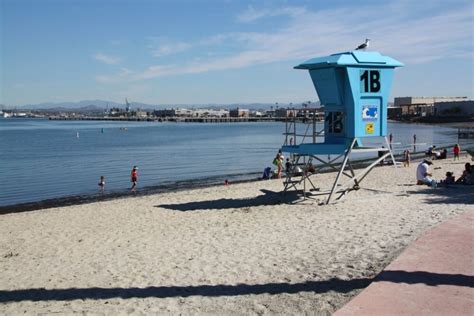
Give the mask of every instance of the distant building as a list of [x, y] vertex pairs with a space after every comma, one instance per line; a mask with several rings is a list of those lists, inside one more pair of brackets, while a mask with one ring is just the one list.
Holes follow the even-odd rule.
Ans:
[[146, 111], [138, 110], [134, 113], [136, 117], [142, 118], [146, 118], [148, 115]]
[[255, 111], [250, 111], [249, 116], [252, 117], [263, 117], [264, 115], [264, 113], [263, 112], [254, 110]]
[[465, 100], [463, 101], [459, 101], [437, 102], [434, 103], [434, 115], [441, 116], [470, 116], [474, 115], [474, 100]]
[[161, 110], [155, 110], [153, 113], [154, 116], [159, 117], [190, 117], [188, 118], [195, 117], [216, 117], [220, 118], [229, 116], [229, 111], [225, 109], [217, 109], [219, 110], [211, 109], [165, 109]]
[[229, 115], [229, 110], [223, 109], [217, 109], [219, 110], [211, 109], [195, 109], [193, 112], [193, 116], [198, 117], [218, 117], [216, 118], [228, 117]]
[[217, 110], [209, 110], [209, 115], [212, 117], [229, 117], [229, 110], [225, 109], [219, 109]]
[[419, 116], [434, 115], [434, 104], [438, 102], [451, 102], [468, 101], [467, 97], [396, 97], [394, 101], [394, 107], [398, 107], [402, 109], [402, 115], [410, 115]]
[[283, 118], [288, 117], [295, 117], [297, 114], [297, 110], [293, 109], [292, 109], [279, 108], [275, 110], [275, 117]]
[[264, 111], [264, 116], [272, 118], [273, 117], [275, 117], [275, 110], [271, 109], [273, 110], [268, 110]]
[[306, 107], [304, 108], [300, 108], [295, 110], [295, 113], [296, 117], [303, 118], [313, 118], [313, 117], [321, 119], [322, 118], [324, 118], [324, 107], [316, 108], [310, 108]]
[[162, 110], [156, 110], [152, 113], [156, 116], [159, 117], [192, 117], [193, 115], [193, 110], [187, 109], [164, 109]]
[[164, 109], [162, 110], [157, 110], [153, 111], [153, 115], [157, 117], [171, 117], [175, 115], [175, 110], [173, 109]]
[[122, 109], [113, 107], [108, 112], [108, 116], [115, 117], [122, 117], [126, 115], [126, 111]]
[[182, 108], [184, 109], [176, 109], [175, 111], [175, 115], [173, 116], [182, 117], [192, 117], [194, 112], [194, 111], [190, 109], [186, 109]]
[[401, 107], [389, 106], [388, 105], [387, 111], [387, 115], [388, 119], [393, 120], [397, 120], [401, 118], [402, 116], [402, 109]]
[[229, 112], [229, 116], [232, 117], [249, 117], [249, 112], [251, 112], [247, 109], [243, 109], [238, 108], [234, 109], [231, 109]]

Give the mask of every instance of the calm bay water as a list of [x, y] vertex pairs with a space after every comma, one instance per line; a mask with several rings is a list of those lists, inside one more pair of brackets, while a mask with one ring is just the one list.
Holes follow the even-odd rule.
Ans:
[[[0, 184], [0, 205], [7, 205], [72, 195], [95, 194], [99, 191], [97, 184], [101, 175], [105, 176], [107, 192], [124, 190], [130, 187], [130, 171], [133, 165], [139, 166], [139, 187], [164, 185], [184, 180], [192, 180], [218, 176], [233, 176], [261, 172], [266, 166], [270, 166], [276, 152], [283, 142], [284, 123], [276, 122], [254, 123], [178, 123], [132, 122], [66, 121], [57, 121], [26, 119], [0, 119], [0, 172], [2, 180]], [[393, 133], [395, 142], [400, 142], [407, 146], [413, 142], [413, 134], [417, 134], [417, 143], [427, 143], [416, 150], [421, 150], [432, 144], [452, 144], [457, 142], [456, 130], [446, 127], [389, 123], [389, 132]], [[397, 145], [399, 151], [403, 146]]]

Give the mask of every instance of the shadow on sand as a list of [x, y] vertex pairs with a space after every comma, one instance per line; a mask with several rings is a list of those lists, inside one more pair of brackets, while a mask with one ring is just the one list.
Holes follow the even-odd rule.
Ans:
[[204, 210], [219, 209], [242, 208], [266, 205], [275, 205], [284, 203], [289, 204], [301, 199], [301, 192], [297, 191], [290, 191], [285, 193], [281, 192], [275, 192], [263, 189], [259, 191], [265, 194], [252, 198], [234, 199], [220, 199], [205, 201], [192, 202], [176, 204], [166, 204], [154, 205], [157, 207], [178, 211], [189, 211]]
[[0, 291], [0, 303], [26, 301], [45, 301], [54, 300], [59, 301], [79, 299], [102, 299], [121, 298], [125, 299], [132, 298], [163, 298], [178, 297], [201, 296], [209, 297], [228, 296], [236, 296], [254, 294], [278, 294], [285, 293], [294, 294], [300, 292], [305, 292], [324, 293], [330, 291], [345, 293], [368, 286], [371, 280], [366, 278], [349, 280], [332, 279], [325, 281], [311, 281], [293, 284], [287, 283], [275, 283], [248, 285], [250, 284], [224, 285], [173, 286], [166, 286], [139, 288], [81, 288], [59, 289], [47, 289], [41, 288], [7, 291]]
[[441, 185], [434, 189], [427, 186], [420, 190], [414, 191], [407, 191], [407, 194], [423, 194], [429, 196], [429, 197], [425, 202], [429, 204], [474, 204], [474, 185], [455, 184], [455, 185], [442, 186]]
[[[336, 278], [323, 281], [309, 281], [302, 283], [275, 283], [248, 285], [250, 284], [224, 285], [173, 286], [164, 286], [140, 288], [136, 287], [126, 288], [85, 288], [51, 289], [39, 288], [16, 290], [0, 290], [0, 303], [28, 301], [66, 301], [80, 299], [87, 299], [98, 300], [118, 298], [126, 299], [135, 298], [165, 298], [199, 296], [209, 297], [269, 294], [273, 295], [285, 293], [292, 294], [303, 292], [312, 292], [316, 294], [332, 291], [340, 293], [346, 293], [367, 287], [375, 279], [367, 278], [361, 278], [349, 280], [343, 280]], [[474, 283], [474, 277], [456, 274], [440, 274], [427, 272], [383, 271], [374, 281], [379, 281], [410, 284], [423, 283], [431, 286], [446, 285], [473, 287]]]

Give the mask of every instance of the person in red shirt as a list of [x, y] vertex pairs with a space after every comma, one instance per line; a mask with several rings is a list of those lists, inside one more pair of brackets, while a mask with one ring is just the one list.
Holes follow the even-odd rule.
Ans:
[[134, 192], [136, 191], [136, 187], [138, 179], [137, 170], [138, 169], [137, 166], [134, 166], [131, 172], [131, 180], [132, 184], [131, 191]]
[[453, 149], [454, 156], [454, 160], [457, 160], [455, 159], [459, 160], [460, 148], [461, 147], [457, 144], [456, 143]]

